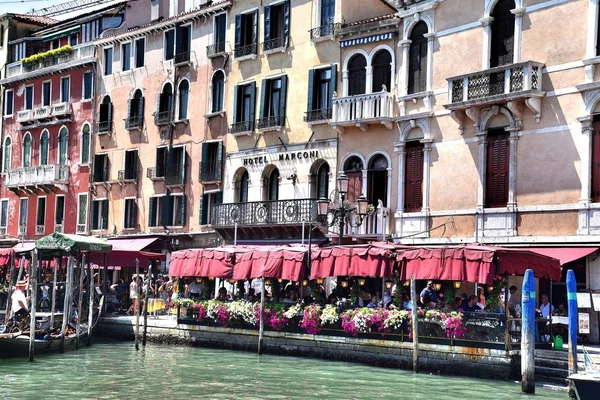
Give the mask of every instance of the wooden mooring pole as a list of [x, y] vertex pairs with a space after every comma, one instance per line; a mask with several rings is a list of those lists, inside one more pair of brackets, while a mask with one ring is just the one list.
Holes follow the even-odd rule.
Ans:
[[15, 261], [15, 257], [14, 253], [11, 253], [10, 258], [10, 268], [8, 282], [9, 284], [8, 289], [8, 293], [5, 312], [4, 321], [5, 326], [8, 321], [12, 309], [11, 304], [11, 297], [13, 292], [13, 288], [16, 283], [14, 280]]
[[71, 298], [72, 294], [72, 282], [73, 278], [74, 258], [71, 256], [69, 256], [67, 266], [65, 285], [65, 295], [63, 309], [63, 314], [61, 330], [60, 351], [61, 353], [64, 352], [64, 346], [65, 338], [67, 331], [67, 325], [69, 321], [70, 317], [70, 307], [72, 302]]
[[135, 349], [139, 351], [139, 325], [140, 309], [140, 305], [139, 298], [140, 296], [138, 284], [139, 280], [139, 261], [136, 257], [136, 272], [134, 289], [136, 290], [137, 305], [135, 308], [136, 317], [135, 322]]
[[524, 276], [522, 288], [522, 331], [521, 358], [522, 392], [531, 394], [535, 393], [535, 315], [536, 304], [535, 279], [533, 269], [527, 269]]
[[76, 336], [76, 350], [78, 350], [80, 345], [80, 338], [79, 340], [81, 329], [81, 321], [83, 314], [82, 310], [83, 300], [83, 286], [84, 282], [83, 279], [84, 275], [84, 271], [85, 255], [79, 256], [79, 268], [78, 303], [77, 315]]
[[[87, 266], [89, 282], [88, 305], [88, 329], [87, 346], [91, 345], [91, 339], [93, 324], [93, 317], [94, 299], [95, 295], [94, 290], [94, 277], [93, 272], [91, 267], [91, 263], [90, 252], [88, 252], [87, 257]], [[102, 310], [98, 310], [99, 314]]]
[[262, 354], [262, 345], [264, 329], [264, 311], [265, 289], [265, 280], [263, 276], [261, 286], [261, 292], [260, 313], [259, 330], [258, 351], [258, 355]]
[[29, 360], [31, 363], [34, 359], [35, 342], [36, 324], [37, 289], [37, 250], [34, 249], [31, 253], [32, 253], [31, 259], [30, 274], [30, 291], [31, 306], [30, 315], [30, 331], [29, 354]]
[[577, 292], [575, 275], [573, 270], [568, 270], [566, 279], [568, 307], [568, 341], [569, 359], [568, 366], [570, 375], [578, 372], [577, 357], [577, 342], [578, 320], [578, 316], [577, 299], [576, 294]]
[[142, 340], [142, 346], [146, 346], [147, 332], [147, 316], [148, 310], [149, 294], [151, 285], [152, 269], [152, 263], [149, 264], [146, 280], [146, 290], [144, 306], [143, 313], [143, 320], [144, 326]]
[[419, 371], [418, 356], [418, 300], [416, 288], [416, 280], [413, 274], [411, 278], [410, 288], [411, 290], [411, 302], [412, 306], [411, 310], [412, 330], [413, 352], [413, 370], [416, 374]]
[[50, 320], [50, 329], [52, 330], [54, 327], [54, 322], [55, 316], [54, 316], [56, 309], [56, 299], [57, 283], [57, 279], [59, 262], [57, 258], [54, 258], [53, 284], [52, 289], [51, 309]]

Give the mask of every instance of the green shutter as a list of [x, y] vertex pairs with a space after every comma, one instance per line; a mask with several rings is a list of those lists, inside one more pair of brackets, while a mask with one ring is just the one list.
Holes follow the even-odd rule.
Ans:
[[186, 182], [186, 176], [187, 156], [187, 152], [185, 148], [183, 148], [181, 159], [178, 161], [180, 161], [181, 171], [181, 182], [184, 183]]
[[148, 226], [152, 227], [157, 226], [156, 216], [157, 198], [155, 197], [150, 197], [149, 200], [149, 209]]
[[281, 78], [280, 102], [279, 114], [280, 122], [280, 126], [285, 126], [286, 109], [287, 87], [288, 82], [287, 75], [283, 75]]
[[201, 204], [201, 225], [207, 225], [208, 223], [208, 218], [209, 198], [209, 194], [203, 194]]
[[224, 192], [221, 191], [217, 192], [215, 198], [216, 196], [215, 203], [216, 204], [222, 204], [223, 202], [223, 193]]
[[267, 91], [268, 93], [269, 82], [265, 79], [263, 79], [261, 85], [260, 107], [260, 119], [262, 119], [266, 117], [268, 113], [266, 109], [265, 110]]
[[200, 175], [201, 173], [201, 181], [207, 180], [209, 179], [206, 179], [209, 172], [210, 165], [209, 160], [209, 143], [203, 143], [202, 146], [201, 170]]
[[108, 115], [107, 119], [108, 125], [108, 129], [109, 131], [112, 130], [112, 116], [113, 106], [111, 101], [108, 105]]
[[254, 130], [255, 122], [256, 114], [255, 116], [256, 100], [256, 82], [252, 81], [251, 84], [250, 109], [251, 107], [250, 118], [250, 130], [252, 131]]
[[241, 122], [238, 119], [238, 98], [239, 86], [235, 85], [233, 89], [233, 123]]
[[242, 22], [242, 15], [236, 15], [235, 18], [235, 48], [240, 48], [241, 46], [241, 42]]
[[258, 42], [258, 10], [255, 10], [253, 14], [253, 38], [252, 42], [253, 44], [257, 44]]
[[266, 6], [265, 8], [264, 6], [264, 41], [266, 42], [271, 39], [270, 17], [271, 6]]
[[170, 194], [166, 194], [162, 199], [161, 220], [161, 224], [164, 226], [168, 226], [172, 225], [172, 215], [171, 198]]
[[181, 211], [179, 225], [181, 226], [185, 226], [186, 224], [186, 217], [187, 199], [185, 194], [181, 196]]
[[290, 4], [289, 0], [284, 3], [284, 28], [285, 46], [287, 47], [289, 43], [290, 27]]
[[142, 128], [144, 119], [144, 107], [145, 99], [143, 96], [139, 98], [138, 107], [139, 107], [138, 112], [139, 123], [140, 129]]
[[127, 105], [128, 103], [127, 119], [128, 119], [126, 124], [126, 128], [128, 128], [130, 126], [128, 125], [130, 121], [129, 121], [132, 117], [132, 99], [129, 99]]
[[330, 90], [328, 102], [329, 106], [332, 107], [333, 101], [333, 96], [337, 89], [337, 65], [335, 64], [331, 66], [331, 73]]
[[94, 229], [94, 230], [99, 228], [98, 213], [98, 201], [93, 201], [92, 204], [92, 229]]
[[198, 222], [201, 226], [203, 223], [202, 224], [203, 208], [203, 202], [204, 196], [201, 196], [199, 200], [199, 213], [198, 211], [199, 218]]
[[218, 182], [223, 180], [223, 161], [225, 154], [225, 148], [222, 141], [218, 141], [220, 142], [217, 142], [218, 148], [217, 147], [216, 170], [215, 178]]
[[157, 114], [161, 112], [161, 107], [162, 93], [158, 95], [157, 102]]
[[314, 69], [310, 69], [312, 70], [309, 70], [308, 79], [308, 88], [307, 107], [307, 111], [311, 111], [315, 109], [314, 102], [314, 77], [315, 73]]
[[108, 210], [109, 204], [108, 200], [103, 200], [102, 203], [102, 212], [103, 224], [102, 229], [107, 229], [108, 227]]
[[138, 209], [137, 202], [134, 200], [132, 212], [132, 221], [133, 223], [132, 228], [137, 228], [137, 217]]

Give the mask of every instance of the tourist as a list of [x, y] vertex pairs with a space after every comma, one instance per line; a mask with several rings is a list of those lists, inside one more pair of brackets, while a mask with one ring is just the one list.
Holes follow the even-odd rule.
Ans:
[[557, 316], [568, 316], [568, 313], [565, 305], [562, 301], [561, 303], [559, 303], [558, 307], [552, 314], [552, 315]]
[[138, 300], [139, 296], [139, 288], [137, 275], [134, 275], [129, 286], [129, 297], [131, 301], [131, 305], [130, 306], [126, 313], [129, 315], [135, 314], [139, 308]]
[[405, 294], [404, 296], [403, 294], [403, 306], [405, 310], [412, 310], [413, 306], [412, 307], [413, 303], [409, 296]]
[[438, 301], [438, 295], [434, 288], [433, 287], [433, 282], [428, 280], [426, 288], [423, 289], [420, 294], [420, 300], [422, 304], [426, 304], [424, 300], [427, 295], [431, 296], [430, 297], [430, 302], [437, 303]]
[[466, 312], [476, 312], [481, 311], [481, 309], [478, 305], [478, 296], [474, 295], [471, 295], [468, 300], [466, 307], [463, 307], [463, 311]]
[[337, 295], [333, 292], [328, 296], [327, 303], [331, 305], [337, 305], [338, 300], [339, 300]]
[[479, 287], [478, 290], [478, 304], [479, 304], [481, 308], [485, 308], [486, 304], [486, 298], [484, 294], [484, 289], [481, 287]]
[[377, 295], [373, 295], [371, 298], [370, 302], [368, 303], [366, 307], [369, 308], [376, 308], [380, 305], [379, 304]]
[[520, 293], [517, 292], [517, 287], [513, 285], [509, 287], [510, 296], [507, 305], [508, 310], [511, 316], [516, 317], [519, 313], [520, 315], [521, 303], [521, 298]]
[[549, 317], [555, 310], [554, 306], [549, 303], [549, 299], [547, 294], [542, 294], [541, 299], [541, 303], [539, 307], [539, 309], [535, 310], [541, 313], [542, 317], [548, 319]]
[[225, 287], [221, 287], [218, 291], [218, 295], [216, 300], [223, 301], [228, 301], [230, 300], [229, 296]]
[[426, 294], [424, 298], [421, 298], [421, 302], [422, 301], [424, 306], [428, 309], [431, 310], [436, 308], [436, 303], [432, 301], [432, 299], [431, 295], [427, 294]]
[[41, 294], [41, 298], [39, 304], [40, 310], [43, 311], [47, 309], [49, 309], [49, 294], [50, 288], [48, 279], [46, 279], [42, 285], [40, 287]]
[[382, 301], [382, 304], [384, 308], [388, 308], [387, 305], [391, 303], [393, 299], [389, 291], [385, 291], [384, 294]]
[[190, 281], [192, 282], [188, 284], [187, 289], [187, 296], [190, 298], [200, 298], [203, 292], [203, 285], [201, 282], [200, 278], [195, 278], [197, 279]]
[[454, 300], [453, 304], [453, 308], [456, 310], [462, 309], [462, 298], [460, 297], [455, 297]]
[[26, 290], [27, 285], [27, 281], [19, 281], [16, 285], [14, 291], [11, 296], [11, 317], [17, 317], [20, 319], [24, 317], [29, 314], [29, 310], [27, 304], [28, 301], [25, 295], [24, 290]]

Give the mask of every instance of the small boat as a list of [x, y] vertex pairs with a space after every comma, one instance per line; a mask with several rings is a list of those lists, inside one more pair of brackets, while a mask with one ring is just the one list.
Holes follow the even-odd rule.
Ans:
[[600, 392], [600, 372], [593, 372], [591, 373], [579, 373], [573, 374], [568, 377], [568, 380], [572, 382], [575, 389], [576, 398], [579, 400], [597, 400]]

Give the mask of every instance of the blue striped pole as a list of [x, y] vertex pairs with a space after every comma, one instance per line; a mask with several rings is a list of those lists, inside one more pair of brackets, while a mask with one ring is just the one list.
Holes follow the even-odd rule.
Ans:
[[522, 288], [522, 330], [521, 353], [522, 392], [527, 393], [535, 393], [535, 303], [536, 299], [535, 286], [535, 279], [533, 269], [527, 269], [524, 276]]
[[577, 342], [578, 320], [578, 315], [576, 291], [576, 280], [573, 270], [568, 270], [566, 279], [568, 306], [568, 331], [569, 341], [568, 345], [569, 351], [569, 374], [577, 373]]

